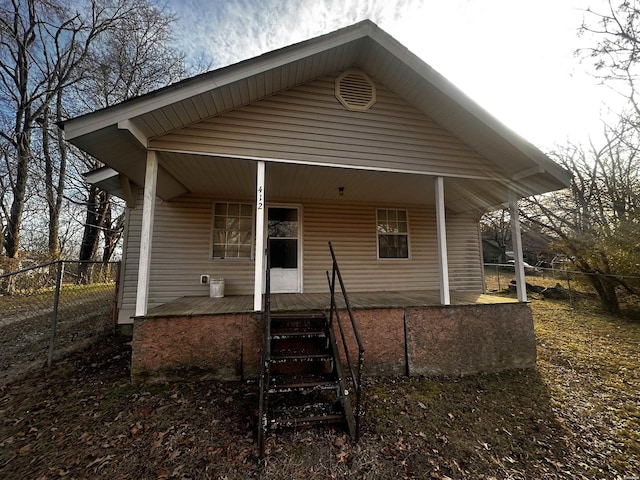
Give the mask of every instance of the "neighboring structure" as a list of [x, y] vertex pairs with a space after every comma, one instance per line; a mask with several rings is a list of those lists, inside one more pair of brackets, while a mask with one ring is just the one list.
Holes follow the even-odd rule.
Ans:
[[505, 264], [508, 262], [509, 258], [506, 251], [506, 247], [496, 240], [492, 238], [482, 238], [482, 244], [483, 260], [485, 264]]
[[[550, 267], [551, 261], [556, 255], [552, 248], [553, 238], [536, 230], [526, 229], [521, 232], [521, 239], [524, 261], [534, 266]], [[511, 246], [512, 242], [510, 236], [506, 241], [506, 246], [497, 240], [495, 235], [490, 232], [484, 232], [482, 236], [482, 241], [483, 259], [485, 264], [506, 264], [510, 261], [514, 261], [514, 253]]]
[[[206, 360], [207, 352], [194, 353], [204, 342], [188, 340], [195, 335], [215, 337], [215, 322], [201, 306], [212, 301], [210, 315], [217, 313], [206, 279], [224, 279], [225, 296], [253, 296], [253, 311], [262, 310], [267, 232], [272, 255], [272, 292], [317, 295], [327, 291], [326, 271], [331, 265], [326, 242], [333, 242], [349, 292], [436, 292], [437, 316], [449, 323], [459, 310], [442, 311], [460, 291], [477, 296], [483, 293], [482, 251], [477, 219], [483, 212], [508, 202], [516, 213], [516, 199], [565, 187], [569, 174], [524, 140], [509, 130], [408, 50], [368, 20], [356, 25], [186, 80], [154, 92], [63, 123], [67, 139], [107, 165], [86, 178], [128, 201], [119, 323], [132, 324], [134, 315], [140, 332], [163, 325], [164, 354], [136, 334], [134, 353], [142, 370], [151, 370], [166, 360], [168, 350], [197, 357], [205, 369], [225, 359]], [[232, 344], [244, 356], [228, 360], [230, 367], [218, 376], [251, 376], [256, 332], [246, 308], [228, 308], [224, 321], [228, 332], [235, 313], [241, 313], [236, 337], [216, 343], [216, 353]], [[407, 371], [413, 359], [406, 357], [414, 338], [407, 337], [406, 304], [395, 314], [393, 340], [401, 343], [396, 354], [401, 364], [380, 371]], [[532, 334], [529, 311], [522, 317], [527, 359], [493, 365], [498, 369], [531, 365]], [[184, 297], [201, 297], [200, 307], [162, 313], [162, 306]], [[378, 310], [370, 328], [384, 330], [385, 318]], [[522, 286], [521, 246], [516, 242], [518, 280]], [[483, 331], [481, 342], [493, 342], [487, 328], [476, 325], [473, 331]], [[438, 341], [423, 323], [419, 335]], [[447, 371], [418, 366], [415, 372]], [[474, 369], [492, 369], [491, 364], [478, 363]], [[464, 368], [459, 372], [474, 372], [473, 361]], [[505, 328], [496, 325], [496, 342]], [[519, 301], [527, 301], [524, 289], [519, 290]], [[198, 333], [184, 333], [198, 323]], [[486, 321], [496, 317], [493, 305]], [[378, 360], [381, 366], [386, 361], [382, 350]], [[515, 238], [519, 239], [518, 223], [514, 224]], [[465, 349], [475, 343], [466, 337]], [[413, 313], [412, 322], [425, 315]], [[198, 310], [198, 320], [188, 323]], [[468, 318], [479, 318], [475, 309]], [[178, 337], [182, 345], [170, 345]]]
[[548, 235], [536, 230], [529, 229], [522, 232], [523, 259], [531, 265], [536, 266], [541, 266], [546, 268], [550, 267], [552, 259], [556, 256], [556, 251], [552, 248], [554, 239]]

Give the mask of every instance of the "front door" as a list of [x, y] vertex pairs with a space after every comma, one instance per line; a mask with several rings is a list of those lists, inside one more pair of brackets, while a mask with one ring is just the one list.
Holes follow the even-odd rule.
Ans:
[[268, 206], [268, 220], [267, 224], [269, 244], [271, 259], [271, 292], [276, 293], [298, 293], [302, 291], [301, 270], [299, 209], [295, 207]]

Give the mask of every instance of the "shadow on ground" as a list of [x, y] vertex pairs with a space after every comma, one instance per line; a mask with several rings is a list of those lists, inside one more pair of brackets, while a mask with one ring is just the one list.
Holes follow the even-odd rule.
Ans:
[[460, 378], [435, 379], [398, 377], [368, 378], [366, 389], [366, 414], [363, 420], [361, 441], [355, 446], [343, 430], [302, 429], [271, 434], [266, 445], [268, 456], [261, 467], [257, 461], [255, 441], [257, 394], [256, 383], [191, 383], [135, 387], [129, 383], [129, 344], [118, 337], [105, 337], [83, 354], [74, 354], [62, 360], [50, 371], [41, 370], [0, 389], [0, 476], [6, 478], [288, 478], [494, 478], [589, 478], [595, 470], [580, 461], [573, 435], [554, 414], [548, 388], [536, 370]]

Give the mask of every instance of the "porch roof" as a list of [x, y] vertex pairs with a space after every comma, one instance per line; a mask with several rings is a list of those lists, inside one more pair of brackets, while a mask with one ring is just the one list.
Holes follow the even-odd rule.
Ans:
[[[145, 152], [151, 140], [206, 118], [222, 114], [315, 79], [351, 68], [359, 68], [460, 139], [495, 165], [496, 176], [522, 197], [566, 187], [570, 175], [534, 146], [506, 127], [420, 59], [370, 21], [364, 21], [352, 26], [226, 67], [197, 76], [108, 108], [63, 122], [66, 138], [73, 143], [141, 186], [144, 182]], [[157, 193], [160, 198], [168, 199], [193, 190], [163, 166], [163, 159], [183, 155], [176, 153], [160, 153]], [[482, 197], [494, 187], [471, 194]], [[491, 205], [493, 198], [479, 204]]]
[[[144, 318], [157, 317], [218, 315], [223, 314], [248, 313], [254, 311], [253, 295], [237, 295], [220, 298], [214, 298], [199, 296], [182, 297], [150, 309]], [[352, 292], [348, 295], [353, 310], [362, 309], [418, 307], [441, 306], [439, 291], [422, 290], [416, 291]], [[277, 312], [308, 311], [313, 310], [328, 310], [330, 303], [329, 293], [304, 293], [300, 294], [271, 294], [271, 301], [272, 311]], [[451, 292], [451, 305], [499, 304], [504, 303], [518, 303], [514, 298], [492, 295], [463, 292]], [[338, 295], [337, 302], [339, 308], [345, 308], [343, 300]]]

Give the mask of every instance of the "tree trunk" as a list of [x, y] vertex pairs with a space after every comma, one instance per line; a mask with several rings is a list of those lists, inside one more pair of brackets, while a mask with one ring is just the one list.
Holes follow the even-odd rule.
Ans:
[[49, 109], [46, 108], [43, 115], [44, 119], [41, 124], [42, 130], [42, 147], [45, 164], [45, 191], [47, 203], [49, 220], [48, 227], [48, 256], [50, 260], [58, 260], [60, 255], [59, 246], [59, 211], [56, 215], [55, 204], [56, 202], [54, 188], [54, 163], [49, 136]]
[[[97, 187], [92, 185], [89, 189], [86, 218], [82, 242], [80, 248], [79, 261], [84, 262], [95, 260], [98, 247], [101, 226], [103, 225], [103, 220], [107, 203], [105, 200], [105, 195], [103, 191]], [[91, 282], [91, 271], [89, 263], [81, 263], [79, 269], [79, 283], [86, 284]]]
[[619, 303], [616, 290], [616, 282], [613, 281], [605, 276], [598, 274], [589, 274], [587, 276], [590, 282], [596, 291], [604, 310], [611, 314], [618, 315], [620, 311]]
[[122, 233], [122, 226], [123, 216], [121, 215], [115, 219], [115, 224], [112, 219], [113, 207], [111, 200], [111, 195], [107, 195], [107, 200], [108, 204], [105, 211], [104, 218], [104, 226], [103, 230], [104, 240], [104, 245], [102, 261], [105, 263], [111, 261], [116, 245], [119, 240]]
[[15, 181], [12, 187], [13, 199], [7, 224], [5, 235], [5, 247], [6, 255], [10, 258], [18, 258], [19, 254], [21, 221], [24, 209], [24, 204], [26, 200], [26, 188], [28, 177], [28, 164], [31, 156], [30, 135], [29, 127], [25, 126], [25, 129], [18, 134], [17, 149], [17, 160]]
[[14, 2], [14, 11], [10, 12], [7, 7], [7, 18], [13, 13], [13, 21], [14, 31], [7, 30], [7, 38], [14, 38], [16, 42], [15, 49], [11, 53], [16, 62], [14, 74], [9, 82], [3, 74], [3, 82], [15, 85], [15, 94], [17, 101], [11, 142], [16, 152], [16, 166], [15, 176], [11, 182], [11, 186], [13, 197], [5, 234], [5, 253], [10, 258], [18, 258], [20, 247], [20, 233], [26, 194], [26, 189], [29, 173], [29, 163], [31, 159], [31, 130], [34, 118], [31, 101], [29, 97], [30, 65], [31, 58], [29, 50], [35, 39], [34, 31], [36, 27], [35, 12], [35, 1], [29, 1], [27, 5], [28, 13], [28, 18], [20, 19], [21, 14], [19, 4]]
[[[47, 108], [44, 114], [44, 121], [42, 125], [43, 131], [43, 149], [45, 160], [45, 178], [49, 220], [48, 231], [48, 254], [51, 260], [56, 260], [60, 258], [59, 228], [66, 177], [67, 157], [67, 147], [65, 143], [62, 129], [56, 128], [56, 142], [57, 148], [55, 152], [51, 153], [51, 145], [49, 139], [49, 112]], [[56, 101], [56, 122], [62, 121], [62, 92], [58, 91]], [[55, 177], [54, 158], [56, 154], [59, 161], [57, 180]]]

